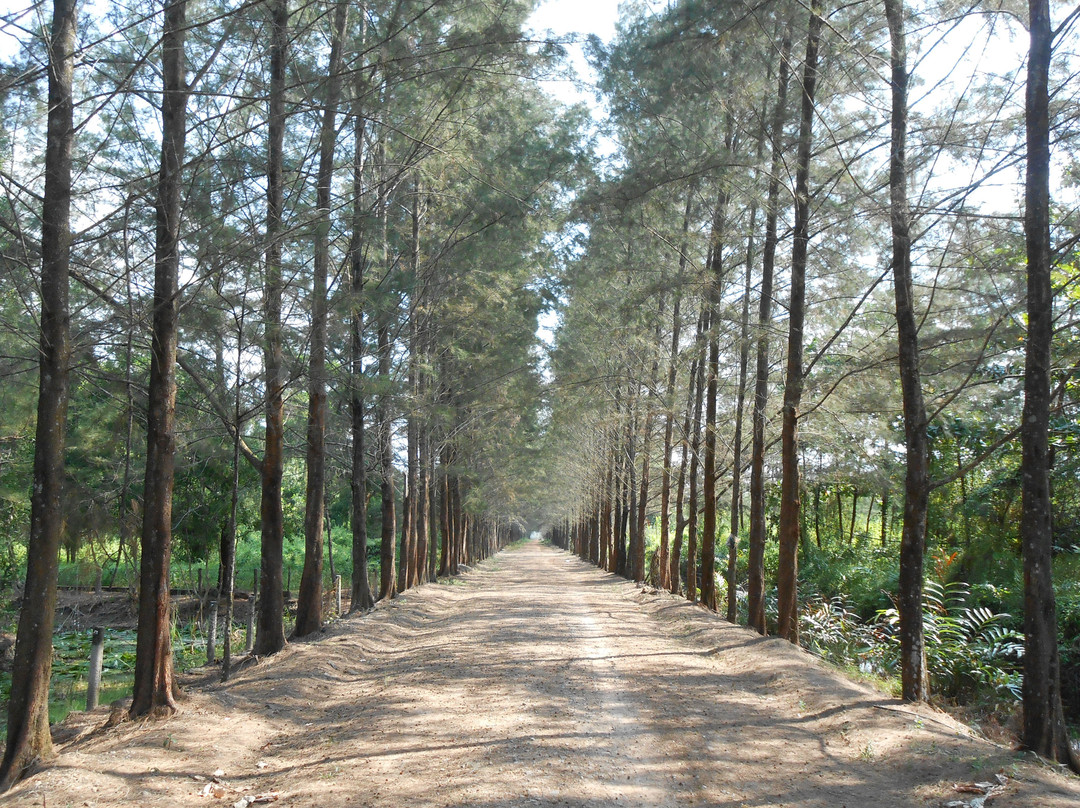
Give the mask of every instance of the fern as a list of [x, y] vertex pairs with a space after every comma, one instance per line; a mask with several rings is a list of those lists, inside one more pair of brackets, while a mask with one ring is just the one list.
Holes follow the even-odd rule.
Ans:
[[[1019, 700], [1022, 682], [1019, 663], [1023, 653], [1023, 636], [1007, 625], [1011, 615], [981, 606], [969, 606], [970, 590], [966, 583], [927, 581], [924, 590], [924, 639], [932, 691], [938, 696], [964, 701], [988, 690], [1008, 699]], [[894, 654], [899, 655], [899, 616], [895, 607], [878, 613], [880, 621], [889, 628], [889, 640]]]

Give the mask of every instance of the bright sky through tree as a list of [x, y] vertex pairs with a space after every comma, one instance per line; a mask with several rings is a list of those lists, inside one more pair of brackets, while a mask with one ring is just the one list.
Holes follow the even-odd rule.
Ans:
[[[575, 43], [567, 46], [571, 64], [580, 79], [591, 85], [594, 79], [583, 52], [583, 44], [588, 35], [594, 35], [607, 42], [615, 35], [615, 26], [618, 15], [619, 0], [541, 0], [540, 4], [530, 17], [528, 24], [538, 35], [548, 31], [558, 37], [573, 38]], [[569, 81], [553, 82], [547, 91], [560, 100], [569, 103], [581, 101], [595, 105], [596, 101], [591, 92], [582, 92]]]
[[543, 0], [530, 18], [529, 23], [536, 31], [551, 30], [557, 34], [566, 34], [573, 33], [594, 34], [607, 41], [614, 33], [618, 12], [619, 0]]
[[[577, 76], [589, 85], [594, 84], [595, 78], [584, 56], [583, 44], [588, 35], [593, 34], [605, 41], [609, 41], [615, 34], [615, 26], [618, 15], [619, 0], [543, 0], [528, 20], [528, 24], [537, 35], [549, 31], [556, 36], [573, 38], [575, 43], [567, 46], [571, 64]], [[546, 88], [554, 97], [566, 103], [585, 102], [596, 109], [598, 102], [593, 93], [576, 86], [571, 80], [551, 82]], [[537, 333], [544, 343], [551, 347], [558, 318], [556, 313], [548, 311], [540, 314]]]

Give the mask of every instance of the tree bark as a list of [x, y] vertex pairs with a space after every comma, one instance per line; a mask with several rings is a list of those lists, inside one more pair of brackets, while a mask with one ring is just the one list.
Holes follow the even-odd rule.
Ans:
[[[756, 223], [757, 205], [756, 200], [751, 203], [748, 231], [740, 331], [739, 370], [734, 435], [730, 519], [728, 540], [726, 618], [730, 622], [737, 623], [737, 551], [742, 511], [742, 485], [743, 469], [742, 458], [743, 422], [749, 355], [749, 309], [752, 281], [752, 270], [754, 254], [754, 231]], [[758, 138], [757, 156], [760, 161], [763, 137]]]
[[927, 421], [921, 385], [919, 362], [918, 329], [915, 312], [910, 250], [909, 214], [906, 170], [907, 92], [909, 76], [907, 71], [903, 0], [884, 0], [891, 43], [891, 125], [890, 194], [895, 305], [898, 330], [900, 374], [903, 399], [906, 457], [904, 520], [900, 554], [900, 575], [898, 597], [900, 621], [902, 697], [908, 701], [923, 701], [930, 697], [923, 631], [923, 559], [929, 491]]
[[691, 361], [687, 387], [687, 399], [682, 427], [682, 432], [679, 473], [676, 486], [675, 529], [670, 558], [669, 589], [673, 594], [679, 594], [681, 590], [680, 578], [683, 535], [688, 520], [684, 517], [684, 506], [686, 491], [686, 481], [690, 450], [689, 436], [693, 411], [695, 381], [697, 374], [697, 358]]
[[[638, 506], [636, 517], [639, 540], [632, 566], [632, 578], [637, 582], [644, 581], [647, 573], [645, 560], [648, 495], [650, 484], [651, 443], [654, 419], [652, 401], [658, 383], [659, 365], [659, 354], [654, 352], [651, 368], [648, 391], [644, 402], [641, 474], [639, 483]], [[661, 329], [660, 324], [665, 308], [664, 296], [660, 294], [653, 344], [658, 347], [661, 341]]]
[[0, 771], [0, 792], [9, 789], [34, 762], [52, 757], [48, 704], [53, 649], [52, 638], [55, 619], [58, 555], [63, 529], [63, 489], [70, 354], [68, 290], [70, 255], [71, 152], [74, 138], [72, 90], [77, 13], [75, 0], [54, 0], [48, 71], [48, 121], [41, 241], [42, 258], [39, 381], [30, 528], [27, 549], [27, 574], [19, 620], [7, 718], [7, 739]]
[[261, 472], [261, 502], [260, 601], [254, 655], [261, 656], [275, 653], [285, 646], [284, 626], [283, 563], [284, 520], [282, 506], [284, 419], [284, 381], [281, 325], [283, 288], [281, 239], [283, 234], [283, 151], [285, 123], [284, 99], [289, 17], [288, 0], [273, 0], [271, 5], [270, 84], [269, 91], [265, 302], [266, 310], [264, 360], [265, 392], [265, 446]]
[[752, 416], [752, 445], [750, 499], [750, 529], [748, 559], [748, 625], [762, 634], [766, 633], [764, 605], [764, 553], [766, 537], [764, 479], [765, 445], [765, 428], [769, 373], [768, 351], [772, 319], [773, 275], [777, 242], [777, 222], [779, 206], [779, 178], [783, 165], [783, 138], [791, 45], [790, 34], [785, 31], [780, 50], [777, 96], [770, 129], [771, 160], [766, 209], [766, 224], [763, 248], [759, 306], [754, 401]]
[[710, 327], [708, 310], [702, 312], [699, 324], [699, 354], [697, 358], [697, 372], [694, 381], [694, 415], [691, 436], [688, 505], [687, 566], [686, 578], [687, 588], [686, 599], [696, 604], [699, 595], [697, 558], [698, 554], [698, 490], [697, 483], [701, 442], [707, 344], [704, 339]]
[[701, 603], [711, 610], [716, 611], [715, 555], [717, 532], [716, 470], [717, 390], [719, 366], [719, 311], [724, 270], [722, 252], [725, 237], [728, 197], [726, 189], [722, 187], [718, 193], [711, 229], [707, 306], [709, 315], [708, 344], [702, 496], [703, 500], [703, 525], [701, 545]]
[[1050, 160], [1049, 73], [1053, 41], [1048, 0], [1029, 0], [1030, 38], [1025, 110], [1027, 145], [1025, 232], [1027, 251], [1027, 302], [1028, 324], [1025, 363], [1021, 474], [1022, 478], [1021, 542], [1024, 568], [1024, 609], [1023, 746], [1080, 772], [1080, 762], [1071, 747], [1062, 709], [1056, 611], [1052, 577], [1052, 543], [1053, 535], [1048, 446], [1053, 309], [1052, 254], [1050, 231]]
[[789, 313], [789, 327], [781, 443], [782, 467], [778, 576], [779, 635], [793, 643], [798, 643], [797, 579], [800, 520], [798, 445], [797, 425], [803, 387], [802, 357], [805, 310], [805, 281], [809, 234], [809, 178], [819, 42], [822, 28], [822, 0], [812, 0], [802, 84], [802, 100], [795, 194], [795, 217]]
[[[377, 407], [379, 426], [379, 452], [381, 476], [381, 527], [380, 550], [380, 583], [379, 600], [396, 597], [396, 513], [392, 439], [393, 425], [388, 392], [384, 391], [380, 394]], [[386, 312], [382, 312], [377, 330], [378, 352], [378, 370], [380, 381], [384, 387], [389, 384], [391, 365], [391, 346]]]
[[233, 414], [236, 427], [233, 437], [233, 447], [230, 507], [226, 538], [222, 546], [221, 570], [222, 590], [219, 594], [219, 599], [224, 598], [225, 627], [222, 662], [221, 681], [226, 682], [231, 674], [232, 660], [231, 633], [233, 626], [237, 524], [237, 516], [240, 492], [240, 452], [242, 413], [242, 381], [245, 310], [243, 304], [237, 322], [237, 350], [235, 374], [235, 389]]
[[[687, 240], [696, 183], [688, 187], [679, 253], [677, 287], [673, 304], [672, 324], [665, 403], [665, 423], [661, 486], [660, 547], [659, 552], [660, 588], [675, 592], [678, 590], [678, 562], [671, 563], [670, 530], [671, 458], [674, 427], [676, 415], [674, 398], [681, 336], [681, 306], [683, 277], [687, 261], [688, 247]], [[674, 589], [672, 585], [673, 578], [676, 582]]]
[[628, 530], [629, 534], [628, 553], [619, 574], [632, 579], [636, 572], [637, 561], [640, 553], [642, 567], [643, 565], [643, 538], [639, 530], [638, 513], [637, 450], [636, 444], [638, 413], [638, 396], [636, 391], [632, 395], [629, 409], [626, 446], [627, 490], [628, 503], [627, 510]]
[[849, 546], [853, 544], [854, 535], [857, 518], [857, 510], [859, 498], [859, 493], [857, 489], [853, 489], [851, 516], [848, 529], [848, 542]]
[[156, 209], [156, 231], [154, 301], [147, 423], [147, 454], [144, 489], [144, 514], [141, 542], [140, 584], [133, 697], [129, 713], [134, 717], [154, 713], [173, 713], [176, 708], [177, 689], [173, 677], [169, 577], [172, 531], [172, 495], [174, 474], [176, 381], [175, 369], [178, 334], [179, 295], [178, 282], [182, 176], [185, 146], [188, 91], [185, 66], [186, 0], [168, 0], [165, 6], [162, 42], [162, 150]]
[[883, 549], [887, 546], [888, 517], [889, 507], [889, 493], [888, 488], [885, 488], [882, 493], [880, 508], [881, 517], [880, 534], [880, 544]]
[[316, 189], [316, 200], [310, 347], [305, 500], [305, 556], [299, 589], [294, 636], [302, 637], [321, 629], [322, 621], [326, 457], [325, 442], [327, 406], [326, 387], [327, 295], [331, 193], [337, 133], [336, 116], [341, 83], [341, 55], [347, 20], [348, 2], [338, 0], [335, 6], [325, 93], [321, 111], [319, 161]]
[[844, 514], [841, 490], [841, 485], [837, 483], [834, 490], [838, 523], [837, 546], [842, 544], [845, 534]]
[[[352, 230], [349, 251], [351, 295], [350, 306], [350, 406], [352, 443], [350, 492], [353, 575], [352, 573], [350, 611], [367, 610], [374, 606], [368, 570], [366, 427], [363, 362], [365, 353], [364, 342], [365, 223], [366, 219], [364, 181], [366, 121], [362, 106], [366, 85], [363, 71], [356, 71], [353, 91], [352, 108], [354, 133]], [[361, 27], [360, 50], [365, 46], [367, 20], [366, 5], [362, 4], [360, 11]]]

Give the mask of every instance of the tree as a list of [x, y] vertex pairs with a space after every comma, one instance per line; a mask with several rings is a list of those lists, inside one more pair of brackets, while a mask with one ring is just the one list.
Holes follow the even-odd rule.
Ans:
[[331, 205], [331, 190], [337, 134], [336, 115], [341, 83], [341, 53], [346, 30], [348, 4], [343, 0], [335, 3], [327, 79], [321, 114], [315, 231], [309, 372], [309, 401], [307, 447], [307, 482], [305, 496], [305, 558], [298, 598], [295, 636], [303, 637], [319, 629], [322, 623], [324, 506], [326, 453], [325, 448], [326, 416], [327, 279], [329, 263], [329, 240]]
[[[702, 491], [703, 505], [703, 523], [701, 539], [701, 603], [713, 611], [717, 610], [715, 572], [715, 555], [717, 531], [716, 455], [717, 451], [717, 393], [719, 369], [719, 330], [720, 306], [724, 276], [723, 253], [726, 235], [729, 193], [723, 184], [726, 180], [722, 180], [714, 208], [710, 240], [707, 302], [709, 322], [708, 337], [708, 356], [705, 377], [706, 382], [703, 473]], [[728, 145], [732, 136], [729, 130]]]
[[819, 42], [822, 28], [822, 2], [815, 0], [811, 5], [802, 81], [802, 100], [795, 191], [795, 216], [789, 312], [788, 346], [783, 407], [781, 504], [779, 524], [778, 597], [778, 634], [794, 643], [798, 642], [797, 571], [800, 534], [800, 490], [798, 456], [798, 420], [804, 381], [803, 354], [803, 335], [805, 315], [805, 281], [809, 234], [809, 173], [812, 145]]
[[284, 516], [282, 510], [283, 446], [284, 440], [282, 314], [283, 158], [285, 126], [285, 91], [289, 12], [287, 0], [272, 0], [270, 7], [271, 23], [269, 113], [267, 126], [268, 156], [266, 192], [266, 224], [264, 356], [265, 445], [261, 468], [261, 542], [259, 615], [254, 654], [269, 655], [281, 650], [285, 643], [283, 620], [284, 610], [282, 560], [284, 537]]
[[773, 273], [776, 255], [780, 176], [784, 147], [783, 136], [790, 68], [790, 28], [785, 28], [779, 52], [777, 92], [769, 133], [771, 156], [766, 204], [766, 222], [762, 256], [762, 271], [759, 292], [758, 324], [754, 397], [752, 416], [751, 476], [750, 493], [750, 529], [748, 559], [748, 625], [762, 634], [766, 633], [764, 602], [764, 558], [766, 535], [765, 512], [765, 429], [769, 374], [768, 356], [773, 297]]
[[72, 92], [77, 16], [75, 0], [54, 0], [52, 27], [48, 51], [48, 134], [46, 146], [46, 183], [42, 206], [41, 251], [42, 255], [39, 384], [27, 572], [18, 629], [8, 709], [7, 738], [0, 770], [0, 792], [9, 789], [36, 760], [46, 759], [52, 755], [48, 703], [53, 651], [52, 640], [55, 613], [58, 555], [63, 527], [64, 456], [69, 385], [69, 314], [68, 301], [70, 252], [71, 153], [74, 136]]
[[[364, 71], [356, 70], [352, 102], [354, 136], [351, 237], [348, 254], [351, 287], [349, 319], [350, 323], [350, 356], [349, 379], [352, 446], [351, 450], [350, 511], [353, 571], [350, 608], [354, 611], [370, 609], [374, 604], [369, 581], [367, 549], [368, 540], [367, 525], [368, 493], [367, 488], [366, 439], [363, 360], [364, 356], [364, 286], [365, 250], [364, 229], [366, 218], [364, 186], [365, 140], [366, 125], [362, 106], [366, 84]], [[366, 6], [361, 6], [361, 47], [366, 39], [367, 28]]]
[[[891, 45], [891, 103], [890, 202], [893, 250], [892, 257], [896, 317], [899, 343], [899, 370], [903, 396], [906, 460], [904, 522], [901, 542], [898, 605], [900, 621], [902, 697], [909, 701], [924, 701], [930, 696], [923, 636], [923, 550], [925, 539], [929, 490], [927, 422], [919, 368], [918, 326], [916, 321], [911, 264], [911, 243], [907, 194], [906, 146], [907, 132], [907, 91], [909, 80], [907, 65], [903, 0], [884, 0]], [[854, 527], [854, 508], [853, 504], [852, 531]]]
[[176, 710], [177, 688], [173, 678], [169, 571], [172, 545], [172, 498], [175, 454], [176, 356], [178, 337], [181, 197], [186, 131], [186, 110], [189, 92], [186, 77], [185, 45], [187, 0], [166, 0], [162, 41], [162, 134], [161, 165], [156, 206], [155, 277], [147, 433], [147, 458], [145, 475], [138, 620], [134, 688], [130, 714], [134, 717], [152, 713], [170, 713]]
[[1052, 253], [1050, 234], [1050, 146], [1049, 73], [1053, 41], [1048, 0], [1029, 0], [1030, 43], [1025, 108], [1027, 145], [1025, 230], [1027, 251], [1027, 309], [1028, 321], [1024, 373], [1024, 402], [1021, 429], [1022, 451], [1022, 515], [1020, 529], [1024, 566], [1024, 622], [1023, 745], [1080, 773], [1080, 762], [1071, 746], [1062, 710], [1056, 611], [1051, 568], [1053, 536], [1048, 443], [1053, 312]]

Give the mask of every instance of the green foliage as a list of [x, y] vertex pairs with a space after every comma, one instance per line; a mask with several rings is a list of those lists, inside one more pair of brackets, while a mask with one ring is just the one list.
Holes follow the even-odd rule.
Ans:
[[[1010, 626], [1011, 614], [997, 613], [984, 606], [970, 605], [970, 588], [963, 582], [940, 583], [928, 580], [924, 588], [924, 632], [928, 667], [932, 692], [943, 698], [968, 701], [983, 692], [1019, 701], [1021, 684], [1020, 662], [1023, 652], [1023, 636]], [[892, 631], [888, 639], [896, 655], [885, 663], [894, 670], [899, 663], [898, 611], [889, 608], [881, 613], [882, 620]]]
[[800, 640], [807, 649], [838, 665], [854, 666], [864, 670], [882, 670], [880, 649], [887, 638], [876, 623], [864, 621], [858, 613], [850, 608], [846, 599], [842, 596], [827, 597], [816, 595], [809, 599], [800, 616]]
[[[53, 645], [54, 651], [49, 708], [50, 722], [62, 721], [69, 712], [85, 709], [87, 680], [92, 631], [88, 630], [61, 631], [54, 635]], [[134, 630], [106, 629], [99, 704], [106, 705], [130, 695], [135, 662], [136, 634]], [[205, 635], [194, 622], [181, 626], [173, 625], [172, 636], [175, 668], [181, 672], [205, 664], [206, 644]], [[6, 703], [10, 692], [11, 674], [3, 671], [0, 675], [0, 703]], [[241, 652], [242, 633], [233, 631], [234, 651]], [[7, 725], [0, 725], [0, 743], [4, 739]]]
[[890, 594], [897, 590], [899, 571], [898, 561], [894, 550], [862, 541], [854, 545], [831, 545], [821, 549], [812, 543], [805, 542], [800, 556], [800, 578], [814, 595], [827, 601], [842, 597], [846, 608], [850, 608], [863, 620], [867, 620], [888, 606]]

